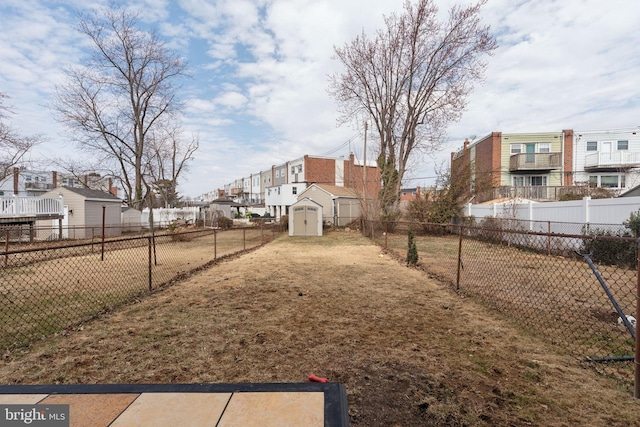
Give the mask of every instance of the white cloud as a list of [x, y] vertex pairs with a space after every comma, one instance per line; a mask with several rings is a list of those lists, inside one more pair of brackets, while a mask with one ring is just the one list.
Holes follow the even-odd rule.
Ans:
[[[331, 60], [334, 45], [341, 46], [363, 31], [370, 35], [384, 24], [382, 15], [401, 11], [403, 0], [179, 0], [143, 0], [144, 22], [158, 27], [170, 47], [189, 60], [194, 78], [185, 82], [179, 95], [185, 100], [185, 128], [200, 135], [201, 148], [181, 189], [182, 193], [196, 196], [233, 180], [303, 154], [321, 154], [345, 142], [357, 132], [356, 124], [336, 127], [337, 107], [327, 93], [327, 76], [341, 68], [339, 62]], [[482, 17], [499, 39], [500, 46], [488, 61], [485, 83], [476, 85], [461, 120], [451, 126], [443, 152], [436, 158], [445, 159], [470, 135], [484, 136], [492, 131], [514, 132], [553, 131], [561, 129], [614, 128], [640, 126], [640, 33], [636, 28], [640, 18], [640, 3], [626, 0], [520, 0], [488, 0]], [[44, 132], [58, 145], [64, 132], [44, 106], [62, 77], [62, 67], [78, 61], [87, 42], [76, 32], [70, 6], [84, 11], [96, 5], [106, 5], [108, 0], [70, 0], [61, 5], [40, 0], [8, 0], [2, 3], [3, 31], [0, 35], [0, 90], [12, 96], [11, 104], [16, 107], [15, 123], [24, 130]], [[424, 158], [429, 163], [413, 176], [433, 176], [432, 159]], [[437, 0], [443, 15], [456, 0]], [[350, 147], [361, 157], [361, 141]]]

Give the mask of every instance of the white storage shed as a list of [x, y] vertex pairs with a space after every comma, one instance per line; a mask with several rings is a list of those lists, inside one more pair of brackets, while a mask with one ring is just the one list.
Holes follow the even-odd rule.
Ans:
[[322, 206], [316, 202], [308, 198], [302, 198], [291, 206], [289, 212], [289, 236], [322, 236], [323, 227], [322, 212]]

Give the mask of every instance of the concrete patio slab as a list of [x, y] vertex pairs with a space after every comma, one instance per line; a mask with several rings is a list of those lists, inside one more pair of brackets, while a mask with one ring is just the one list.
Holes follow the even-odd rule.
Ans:
[[[345, 386], [337, 383], [310, 383], [226, 384], [104, 384], [82, 385], [0, 385], [0, 405], [69, 405], [68, 426], [100, 426], [166, 426], [267, 427], [344, 427], [349, 425]], [[4, 424], [0, 412], [0, 425]]]

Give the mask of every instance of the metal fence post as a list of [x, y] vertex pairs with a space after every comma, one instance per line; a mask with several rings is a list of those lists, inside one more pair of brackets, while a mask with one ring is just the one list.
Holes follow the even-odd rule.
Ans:
[[637, 276], [636, 299], [636, 317], [637, 321], [636, 323], [635, 346], [634, 371], [635, 375], [634, 380], [634, 396], [636, 399], [640, 399], [640, 338], [638, 322], [640, 322], [640, 239], [638, 239], [637, 252]]
[[101, 249], [101, 260], [104, 261], [104, 253], [105, 233], [105, 216], [106, 206], [102, 204], [102, 230]]
[[10, 228], [8, 227], [7, 226], [6, 233], [5, 252], [5, 260], [4, 264], [6, 268], [8, 265], [8, 253], [7, 253], [9, 249], [10, 231]]
[[148, 237], [148, 284], [149, 290], [151, 293], [152, 289], [152, 237], [150, 234]]
[[243, 228], [243, 250], [246, 250], [246, 228]]
[[552, 222], [548, 221], [547, 238], [547, 255], [551, 255], [551, 223]]
[[217, 258], [217, 231], [214, 227], [214, 262]]
[[460, 226], [459, 229], [459, 233], [458, 254], [457, 270], [456, 285], [456, 291], [459, 292], [460, 288], [460, 276], [462, 264], [461, 258], [462, 244], [462, 226]]

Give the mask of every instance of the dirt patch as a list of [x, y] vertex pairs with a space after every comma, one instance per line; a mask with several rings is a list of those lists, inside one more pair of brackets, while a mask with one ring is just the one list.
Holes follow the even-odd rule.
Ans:
[[474, 425], [619, 426], [638, 425], [637, 415], [640, 403], [627, 393], [616, 388], [616, 384], [519, 329], [487, 309], [457, 295], [427, 277], [424, 272], [404, 266], [355, 233], [334, 232], [319, 238], [282, 238], [242, 257], [228, 260], [141, 301], [61, 336], [39, 342], [23, 353], [6, 356], [0, 368], [0, 380], [4, 383], [186, 383], [209, 382], [301, 382], [311, 373], [342, 383], [347, 387], [351, 425], [356, 426]]

